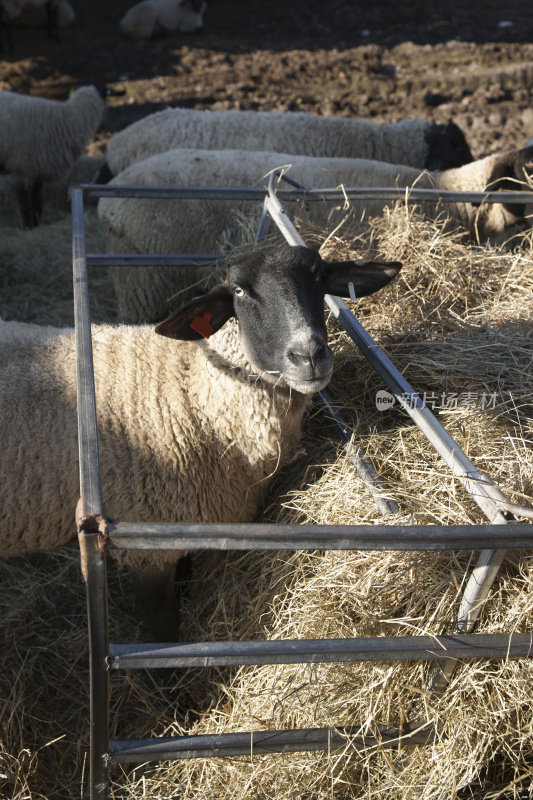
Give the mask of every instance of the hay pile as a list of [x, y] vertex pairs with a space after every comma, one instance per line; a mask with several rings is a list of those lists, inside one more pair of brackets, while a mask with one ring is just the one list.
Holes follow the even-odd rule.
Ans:
[[[180, 671], [170, 676], [138, 673], [112, 675], [112, 738], [343, 725], [358, 725], [364, 734], [411, 719], [429, 720], [438, 734], [434, 744], [412, 749], [354, 751], [348, 743], [344, 752], [256, 756], [146, 765], [112, 772], [114, 798], [246, 799], [381, 799], [523, 798], [533, 796], [533, 666], [531, 660], [461, 663], [446, 694], [436, 698], [428, 692], [428, 664], [394, 663], [254, 667]], [[533, 502], [532, 298], [533, 268], [531, 240], [515, 250], [478, 249], [465, 245], [459, 234], [445, 232], [442, 222], [429, 222], [401, 207], [372, 222], [363, 235], [331, 237], [325, 251], [330, 258], [362, 257], [373, 251], [405, 262], [399, 280], [374, 297], [355, 302], [356, 314], [420, 394], [434, 397], [440, 419], [477, 466], [487, 471], [515, 502]], [[439, 634], [452, 631], [461, 592], [477, 553], [197, 553], [183, 599], [185, 639], [194, 640]], [[6, 775], [6, 798], [80, 797], [87, 729], [85, 690], [87, 684], [83, 597], [74, 548], [52, 554], [0, 564], [0, 612], [5, 618], [0, 669], [2, 696], [10, 699], [2, 716], [0, 774]], [[482, 514], [402, 410], [378, 411], [374, 398], [383, 385], [333, 320], [329, 320], [337, 365], [331, 391], [402, 511], [390, 523], [483, 523]], [[382, 521], [370, 495], [336, 441], [333, 429], [317, 409], [307, 421], [304, 444], [307, 452], [278, 476], [263, 517], [270, 521], [356, 524]], [[478, 631], [530, 631], [533, 590], [533, 557], [521, 552], [505, 563], [479, 619]], [[126, 576], [110, 565], [112, 641], [143, 640]], [[321, 232], [304, 231], [307, 242], [322, 240]]]
[[[72, 225], [70, 216], [57, 210], [45, 209], [43, 224], [31, 230], [25, 230], [7, 217], [0, 217], [0, 318], [32, 322], [44, 325], [63, 326], [74, 326], [72, 291]], [[91, 268], [89, 276], [92, 319], [101, 322], [110, 322], [116, 320], [116, 303], [112, 286], [107, 269]], [[85, 212], [85, 225], [87, 252], [105, 252], [105, 235], [94, 208], [88, 208]]]

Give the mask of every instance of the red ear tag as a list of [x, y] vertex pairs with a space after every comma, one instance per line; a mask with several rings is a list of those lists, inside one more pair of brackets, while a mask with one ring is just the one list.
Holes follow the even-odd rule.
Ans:
[[211, 311], [206, 311], [202, 317], [195, 316], [190, 323], [190, 327], [204, 338], [208, 339], [213, 332], [211, 321], [213, 314]]

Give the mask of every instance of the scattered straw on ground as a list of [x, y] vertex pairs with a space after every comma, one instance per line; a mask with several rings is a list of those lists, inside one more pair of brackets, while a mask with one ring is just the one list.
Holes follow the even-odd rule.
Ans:
[[[355, 751], [348, 742], [344, 751], [190, 761], [112, 769], [114, 798], [133, 800], [271, 799], [488, 800], [533, 797], [533, 663], [524, 659], [460, 663], [448, 690], [440, 697], [428, 693], [430, 666], [416, 663], [250, 667], [183, 671], [164, 676], [136, 673], [112, 676], [113, 738], [342, 725], [360, 726], [361, 734], [414, 719], [431, 722], [436, 732], [435, 743], [421, 747]], [[355, 302], [354, 311], [414, 387], [432, 403], [442, 422], [479, 468], [486, 470], [514, 501], [533, 504], [533, 459], [532, 334], [533, 265], [531, 242], [509, 249], [473, 247], [438, 223], [423, 220], [409, 209], [399, 208], [372, 222], [363, 234], [331, 236], [324, 254], [332, 258], [364, 257], [371, 253], [405, 262], [400, 278], [378, 295]], [[186, 640], [440, 634], [453, 630], [458, 603], [476, 553], [197, 553], [183, 599]], [[3, 699], [0, 762], [7, 798], [80, 798], [87, 741], [87, 658], [83, 598], [75, 548], [0, 564], [0, 601], [3, 617], [0, 674]], [[331, 391], [401, 511], [389, 523], [483, 523], [482, 513], [424, 439], [407, 414], [395, 407], [379, 411], [375, 394], [385, 387], [332, 319], [330, 323], [337, 365]], [[334, 431], [317, 408], [307, 421], [304, 440], [306, 453], [277, 476], [263, 519], [282, 522], [349, 523], [383, 522], [370, 495], [336, 441]], [[480, 616], [479, 632], [530, 631], [533, 591], [533, 558], [518, 552], [504, 564]], [[110, 583], [113, 641], [143, 640], [127, 577], [112, 565]], [[322, 233], [304, 230], [306, 241], [321, 242]]]

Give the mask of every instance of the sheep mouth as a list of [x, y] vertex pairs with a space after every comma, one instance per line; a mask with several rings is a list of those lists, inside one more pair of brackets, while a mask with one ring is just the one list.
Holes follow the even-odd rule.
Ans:
[[294, 391], [304, 394], [313, 394], [325, 388], [328, 384], [331, 378], [332, 370], [330, 370], [323, 375], [318, 376], [308, 379], [292, 378], [286, 375], [281, 376], [289, 388]]

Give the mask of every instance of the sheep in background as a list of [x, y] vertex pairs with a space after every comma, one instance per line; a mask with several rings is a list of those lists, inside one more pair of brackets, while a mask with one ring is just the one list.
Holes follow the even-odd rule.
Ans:
[[203, 14], [208, 4], [202, 0], [143, 0], [130, 8], [121, 19], [119, 25], [120, 32], [123, 36], [134, 39], [145, 39], [169, 35], [177, 30], [187, 33], [200, 32], [203, 26]]
[[4, 51], [2, 40], [2, 32], [5, 31], [6, 37], [7, 48], [9, 52], [13, 52], [14, 48], [13, 39], [13, 21], [21, 12], [25, 4], [25, 0], [0, 0], [0, 52]]
[[[291, 164], [289, 175], [307, 188], [410, 186], [475, 191], [481, 191], [492, 185], [496, 188], [519, 188], [513, 181], [525, 179], [524, 169], [533, 156], [533, 148], [490, 156], [455, 169], [430, 173], [409, 167], [361, 159], [331, 159], [252, 151], [175, 150], [153, 156], [145, 161], [134, 164], [112, 180], [118, 185], [263, 186], [265, 173]], [[235, 210], [250, 211], [250, 202], [205, 199], [169, 200], [118, 198], [101, 198], [98, 205], [98, 213], [106, 232], [106, 248], [108, 252], [159, 253], [196, 252], [198, 242], [202, 242], [202, 252], [217, 251], [220, 237], [231, 238], [235, 225]], [[160, 319], [168, 310], [167, 299], [179, 291], [181, 301], [195, 291], [192, 286], [208, 274], [208, 269], [155, 267], [139, 269], [118, 267], [110, 269], [118, 300], [120, 318], [131, 323]], [[464, 204], [446, 205], [446, 210], [475, 235], [484, 240], [507, 232], [524, 221], [527, 211], [525, 207], [501, 204], [485, 204], [480, 207]], [[346, 216], [345, 210], [333, 211], [331, 203], [309, 202], [305, 210], [305, 218], [321, 226], [333, 227]], [[389, 200], [352, 200], [355, 217], [379, 214]], [[441, 205], [425, 203], [423, 209], [432, 214], [443, 211]]]
[[33, 0], [24, 1], [24, 8], [22, 12], [17, 18], [16, 23], [33, 27], [37, 27], [46, 26], [49, 34], [53, 38], [59, 41], [59, 29], [66, 27], [72, 24], [76, 17], [75, 11], [68, 0], [56, 0], [45, 2], [41, 2]]
[[106, 155], [110, 171], [114, 176], [135, 162], [144, 160], [157, 153], [179, 148], [261, 150], [322, 157], [364, 158], [431, 169], [446, 169], [461, 165], [473, 159], [463, 134], [455, 124], [441, 125], [417, 119], [410, 119], [388, 124], [378, 124], [355, 118], [323, 117], [301, 112], [217, 111], [174, 108], [152, 114], [132, 124], [109, 140]]
[[[324, 293], [348, 296], [348, 282], [353, 282], [357, 296], [369, 295], [388, 283], [400, 269], [398, 262], [325, 262], [311, 248], [282, 246], [259, 249], [231, 264], [226, 281], [157, 326], [94, 326], [93, 337], [104, 511], [120, 521], [244, 522], [253, 520], [273, 472], [296, 455], [302, 421], [312, 393], [321, 390], [330, 380], [333, 358], [327, 343], [324, 309]], [[56, 547], [73, 538], [74, 508], [79, 494], [74, 331], [0, 320], [0, 411], [9, 424], [3, 432], [0, 501], [3, 510], [0, 555], [7, 557]], [[119, 556], [129, 567], [154, 634], [161, 641], [175, 639], [178, 616], [173, 594], [174, 567], [183, 552], [130, 552]]]
[[42, 187], [44, 183], [53, 183], [64, 178], [76, 161], [84, 152], [99, 126], [105, 111], [105, 101], [94, 86], [84, 86], [79, 88], [64, 102], [17, 94], [7, 91], [0, 91], [0, 172], [8, 173], [13, 181], [24, 226], [30, 228], [38, 224], [42, 211]]
[[71, 23], [75, 19], [75, 14], [68, 0], [0, 0], [0, 20], [6, 29], [8, 48], [11, 53], [14, 49], [13, 42], [13, 21], [34, 25], [46, 24], [47, 30], [50, 37], [60, 41], [59, 32], [59, 27], [63, 27]]

